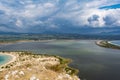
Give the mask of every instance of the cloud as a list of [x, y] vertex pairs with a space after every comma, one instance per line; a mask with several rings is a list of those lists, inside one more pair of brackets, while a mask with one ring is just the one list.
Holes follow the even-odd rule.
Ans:
[[16, 26], [21, 27], [23, 26], [23, 24], [21, 20], [17, 20], [16, 22]]
[[[119, 3], [119, 0], [90, 0], [92, 1], [86, 0], [46, 0], [12, 0], [8, 1], [4, 0], [1, 0], [0, 3], [0, 18], [1, 16], [0, 25], [1, 25], [0, 27], [11, 31], [13, 28], [13, 32], [15, 28], [21, 32], [23, 31], [27, 31], [33, 29], [33, 30], [35, 29], [40, 30], [59, 29], [66, 26], [69, 27], [69, 26], [76, 27], [116, 27], [116, 26], [119, 27], [120, 23], [120, 9], [118, 8], [114, 8], [114, 6]], [[105, 9], [109, 7], [113, 7], [113, 8]], [[112, 6], [109, 6], [110, 5]], [[72, 25], [69, 25], [70, 24]]]
[[120, 9], [115, 9], [117, 10], [111, 9], [113, 10], [108, 10], [107, 14], [106, 15], [103, 19], [105, 21], [105, 25], [112, 26], [119, 26], [120, 25], [119, 21], [120, 23], [120, 13], [119, 15]]
[[[87, 2], [87, 3], [85, 3], [83, 2], [84, 4], [82, 6], [79, 6], [80, 4], [74, 1], [74, 4], [72, 4], [68, 6], [72, 6], [70, 7], [70, 10], [66, 8], [66, 10], [69, 10], [69, 11], [66, 11], [66, 13], [64, 13], [63, 12], [61, 14], [58, 15], [62, 15], [62, 17], [72, 21], [73, 23], [75, 23], [75, 25], [77, 25], [81, 27], [82, 26], [82, 27], [90, 26], [90, 27], [116, 27], [118, 25], [119, 22], [116, 23], [113, 23], [114, 25], [106, 24], [107, 21], [104, 20], [105, 17], [107, 16], [110, 16], [114, 18], [116, 17], [117, 19], [116, 20], [119, 21], [120, 18], [118, 17], [119, 16], [119, 9], [110, 9], [110, 10], [106, 10], [106, 9], [99, 9], [100, 6], [103, 6], [107, 4], [108, 5], [108, 4], [111, 4], [116, 2], [111, 1], [111, 3], [106, 0], [103, 1], [103, 0], [99, 0], [97, 1], [97, 0], [94, 0], [95, 1]], [[97, 21], [93, 21], [91, 22], [88, 19], [92, 18], [95, 15], [99, 16], [99, 19]], [[71, 7], [74, 7], [71, 9]], [[112, 14], [112, 15], [109, 15], [109, 14]], [[72, 10], [71, 12], [70, 10]], [[92, 5], [95, 4], [95, 5]], [[77, 4], [79, 4], [77, 5]], [[73, 9], [75, 9], [73, 10]], [[75, 4], [76, 4], [76, 5]], [[61, 17], [61, 16], [60, 16]], [[111, 19], [112, 19], [112, 18]]]
[[93, 15], [92, 17], [88, 18], [89, 25], [90, 24], [92, 24], [93, 27], [98, 25], [99, 23], [99, 16], [97, 15]]

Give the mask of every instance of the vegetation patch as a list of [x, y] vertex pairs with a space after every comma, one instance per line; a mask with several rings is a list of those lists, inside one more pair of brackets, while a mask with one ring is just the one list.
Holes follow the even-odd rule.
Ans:
[[79, 71], [79, 70], [72, 68], [67, 65], [71, 62], [73, 61], [71, 59], [67, 59], [57, 56], [55, 56], [59, 59], [60, 63], [60, 64], [52, 66], [46, 67], [57, 72], [61, 72], [65, 71], [67, 74], [72, 75], [77, 75]]

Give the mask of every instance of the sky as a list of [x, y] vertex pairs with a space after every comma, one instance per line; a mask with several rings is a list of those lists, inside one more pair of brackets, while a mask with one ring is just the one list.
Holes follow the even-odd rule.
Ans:
[[108, 29], [111, 28], [113, 29], [120, 28], [120, 0], [0, 0], [0, 31], [11, 32], [35, 32], [37, 33], [47, 31], [67, 31], [72, 32], [74, 29], [74, 32], [79, 30], [83, 28], [104, 28]]

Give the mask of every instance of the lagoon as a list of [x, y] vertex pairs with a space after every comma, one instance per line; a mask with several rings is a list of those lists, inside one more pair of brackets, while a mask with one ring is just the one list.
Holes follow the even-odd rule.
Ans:
[[110, 41], [110, 43], [120, 46], [120, 40], [113, 40], [115, 41]]
[[22, 42], [11, 44], [5, 45], [1, 45], [0, 48], [1, 51], [30, 51], [34, 53], [44, 54], [57, 55], [67, 58], [70, 58], [74, 61], [69, 65], [80, 70], [79, 74], [78, 74], [81, 79], [82, 80], [119, 80], [120, 78], [120, 74], [119, 70], [120, 66], [120, 50], [111, 49], [107, 48], [100, 47], [95, 44], [95, 40], [55, 40], [53, 41], [35, 42]]
[[4, 54], [1, 55], [0, 53], [0, 66], [7, 63], [8, 62], [12, 59], [12, 57], [8, 55], [2, 55]]

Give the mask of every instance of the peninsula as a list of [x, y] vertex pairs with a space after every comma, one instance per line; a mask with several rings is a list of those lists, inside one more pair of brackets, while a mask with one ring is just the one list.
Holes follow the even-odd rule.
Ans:
[[2, 54], [6, 55], [10, 55], [12, 58], [13, 56], [12, 60], [5, 64], [1, 66], [0, 67], [0, 80], [80, 80], [77, 75], [78, 72], [79, 71], [70, 67], [68, 67], [68, 65], [70, 62], [70, 60], [69, 59], [65, 59], [58, 56], [53, 56], [41, 54], [42, 55], [38, 54], [33, 54], [29, 52], [0, 52]]
[[102, 47], [115, 49], [120, 49], [120, 46], [113, 44], [108, 41], [102, 40], [98, 40], [100, 41], [96, 41], [96, 43], [97, 45]]

